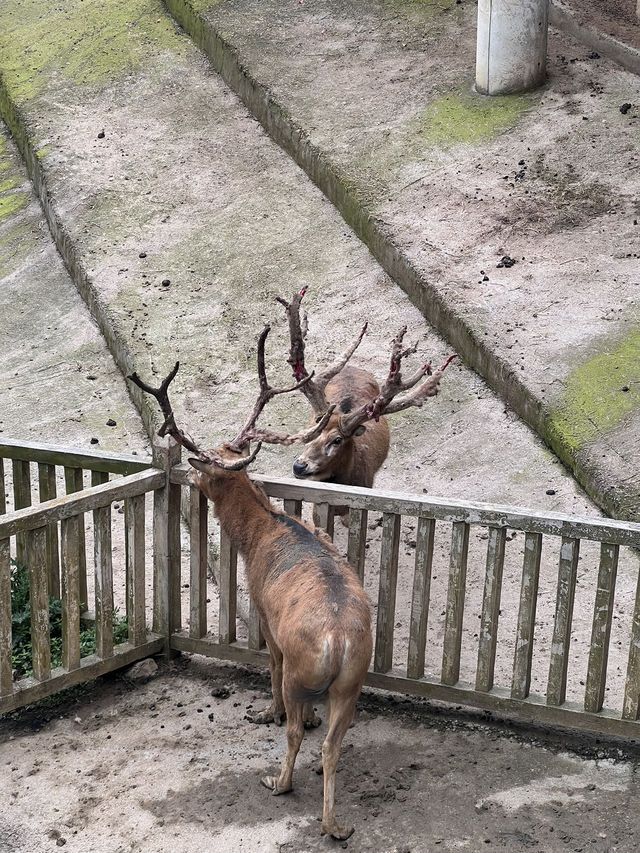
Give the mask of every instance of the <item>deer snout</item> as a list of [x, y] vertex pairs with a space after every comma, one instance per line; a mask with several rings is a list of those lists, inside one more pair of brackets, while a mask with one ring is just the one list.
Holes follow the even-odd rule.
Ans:
[[297, 458], [294, 462], [292, 467], [295, 478], [304, 478], [308, 473], [308, 465], [305, 461]]

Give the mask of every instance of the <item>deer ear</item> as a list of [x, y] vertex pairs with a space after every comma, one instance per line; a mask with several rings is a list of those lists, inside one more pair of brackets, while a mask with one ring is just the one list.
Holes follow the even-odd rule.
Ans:
[[188, 460], [189, 464], [196, 469], [203, 472], [206, 472], [208, 467], [207, 463], [196, 457], [189, 457]]
[[357, 436], [361, 436], [366, 430], [366, 426], [362, 425], [359, 425], [352, 435]]

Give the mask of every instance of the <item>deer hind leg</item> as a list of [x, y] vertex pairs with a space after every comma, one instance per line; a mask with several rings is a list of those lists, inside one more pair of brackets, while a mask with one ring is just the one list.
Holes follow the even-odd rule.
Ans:
[[322, 747], [322, 753], [324, 784], [324, 794], [322, 828], [322, 832], [340, 840], [348, 839], [354, 831], [354, 827], [343, 827], [338, 824], [335, 815], [335, 784], [337, 767], [344, 735], [351, 724], [354, 716], [356, 703], [360, 688], [355, 691], [350, 691], [346, 694], [330, 694], [329, 730]]
[[293, 699], [290, 693], [285, 690], [285, 700], [287, 716], [287, 751], [285, 755], [279, 776], [264, 776], [261, 781], [264, 786], [272, 790], [274, 796], [292, 791], [292, 781], [295, 762], [304, 734], [304, 704]]
[[285, 706], [282, 693], [282, 676], [283, 662], [282, 653], [271, 637], [267, 637], [265, 630], [265, 637], [270, 654], [269, 664], [270, 668], [272, 689], [272, 703], [264, 709], [253, 714], [247, 714], [247, 719], [256, 724], [264, 724], [273, 722], [278, 726], [282, 725], [285, 715]]

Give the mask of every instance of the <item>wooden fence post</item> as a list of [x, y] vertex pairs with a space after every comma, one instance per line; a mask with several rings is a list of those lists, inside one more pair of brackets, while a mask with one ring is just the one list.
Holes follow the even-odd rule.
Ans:
[[181, 628], [180, 597], [180, 508], [181, 486], [170, 483], [170, 472], [172, 467], [179, 464], [181, 460], [181, 447], [170, 438], [163, 441], [155, 440], [153, 450], [153, 460], [155, 467], [163, 469], [167, 475], [164, 487], [154, 492], [153, 541], [154, 545], [153, 564], [153, 631], [165, 637], [165, 656], [171, 656], [170, 635]]

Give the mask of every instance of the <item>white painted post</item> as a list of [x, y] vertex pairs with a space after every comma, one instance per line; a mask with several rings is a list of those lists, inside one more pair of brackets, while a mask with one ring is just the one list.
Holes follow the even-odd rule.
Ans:
[[497, 95], [524, 91], [535, 88], [544, 82], [546, 75], [546, 62], [548, 15], [548, 0], [478, 0], [478, 13], [476, 79], [476, 88], [481, 94]]

